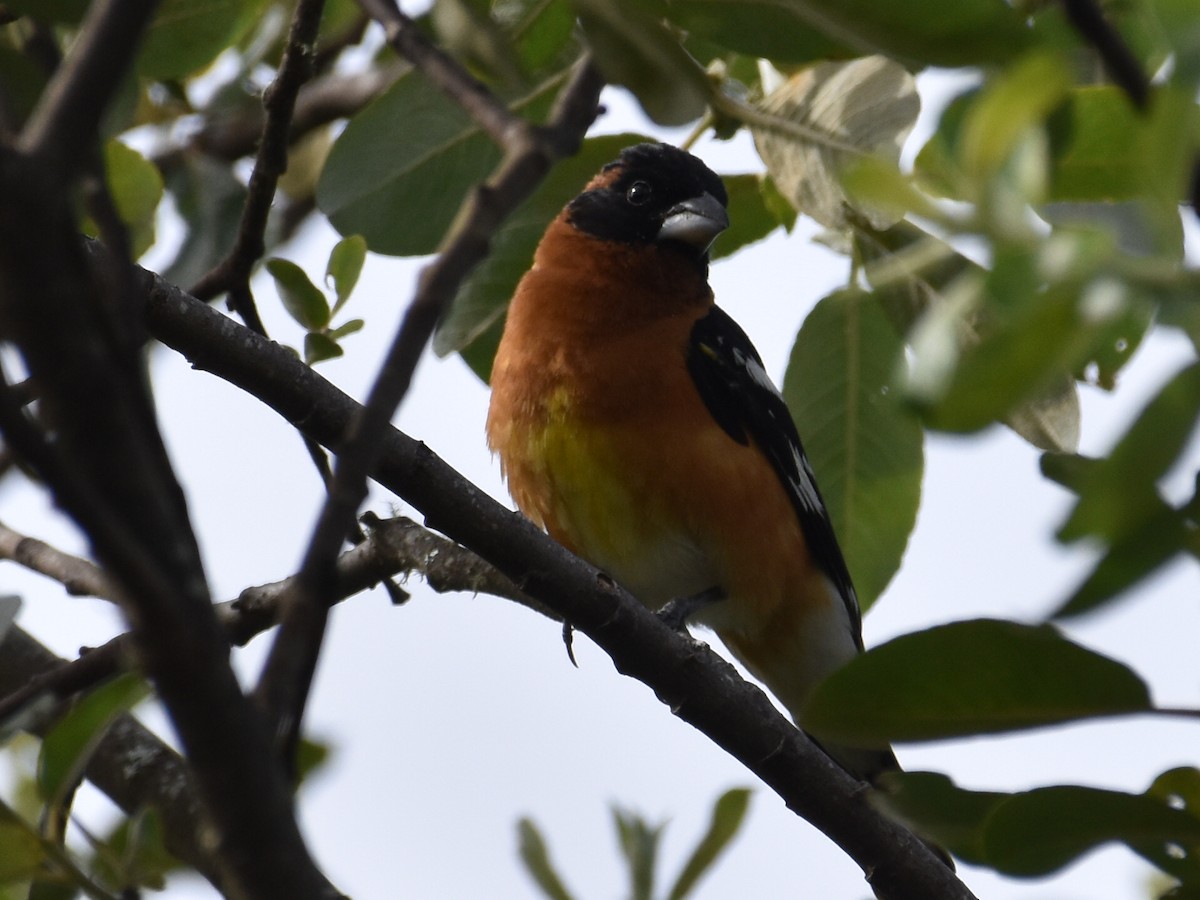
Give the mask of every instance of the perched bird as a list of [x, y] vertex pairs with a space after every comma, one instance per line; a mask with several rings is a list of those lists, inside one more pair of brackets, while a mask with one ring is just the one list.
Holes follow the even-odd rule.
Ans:
[[[728, 224], [726, 191], [719, 177], [688, 152], [663, 144], [644, 144], [624, 149], [550, 224], [512, 300], [493, 369], [487, 436], [519, 509], [570, 550], [602, 569], [652, 609], [693, 597], [691, 620], [714, 629], [731, 652], [783, 702], [801, 728], [804, 700], [818, 681], [862, 650], [860, 609], [850, 576], [790, 413], [744, 331], [715, 304], [707, 279], [709, 246]], [[865, 780], [898, 766], [890, 749], [822, 745], [849, 772]]]

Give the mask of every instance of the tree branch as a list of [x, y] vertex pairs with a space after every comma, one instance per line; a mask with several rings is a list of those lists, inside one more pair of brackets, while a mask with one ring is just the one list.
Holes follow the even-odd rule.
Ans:
[[103, 570], [90, 561], [68, 554], [40, 540], [18, 533], [0, 521], [0, 558], [8, 559], [28, 569], [46, 576], [62, 584], [69, 595], [76, 596], [93, 596], [113, 601], [117, 600], [117, 588]]
[[[84, 775], [130, 817], [149, 807], [157, 811], [163, 825], [164, 841], [169, 852], [190, 865], [221, 890], [224, 883], [215, 843], [203, 838], [205, 819], [189, 769], [183, 759], [131, 716], [122, 714], [113, 722], [90, 757]], [[0, 694], [8, 695], [18, 691], [28, 682], [70, 666], [18, 627], [13, 625], [0, 642]], [[50, 704], [21, 724], [24, 729], [43, 736], [61, 712], [57, 704]]]
[[145, 0], [97, 0], [71, 53], [57, 72], [15, 147], [0, 147], [0, 330], [18, 350], [41, 393], [40, 411], [55, 437], [52, 442], [5, 400], [4, 426], [23, 442], [11, 444], [45, 474], [58, 503], [82, 526], [118, 588], [118, 597], [134, 631], [141, 664], [154, 681], [191, 762], [218, 853], [223, 884], [231, 897], [328, 897], [336, 893], [310, 860], [293, 817], [289, 789], [272, 765], [262, 724], [242, 693], [229, 665], [228, 648], [213, 613], [185, 501], [158, 432], [139, 345], [129, 340], [119, 316], [134, 322], [129, 263], [110, 254], [105, 260], [90, 260], [76, 231], [75, 175], [97, 139], [96, 126], [128, 64], [153, 5]]
[[[394, 83], [410, 67], [397, 61], [376, 65], [365, 71], [351, 74], [331, 73], [302, 86], [296, 100], [288, 134], [289, 144], [321, 126], [353, 115]], [[187, 142], [189, 146], [213, 157], [227, 161], [238, 160], [254, 152], [264, 131], [265, 114], [261, 106], [241, 109], [231, 117], [207, 120], [200, 130]], [[155, 157], [153, 161], [164, 170], [171, 169], [180, 150]]]
[[[367, 490], [367, 479], [380, 453], [380, 440], [390, 426], [392, 415], [407, 392], [418, 361], [435, 326], [463, 279], [488, 253], [491, 237], [502, 222], [530, 195], [557, 159], [576, 151], [595, 116], [602, 80], [586, 58], [581, 62], [559, 98], [547, 124], [539, 129], [521, 120], [522, 128], [506, 127], [505, 158], [488, 183], [472, 192], [445, 238], [437, 260], [422, 272], [417, 292], [405, 315], [364, 406], [337, 441], [338, 455], [334, 476], [298, 575], [295, 594], [285, 614], [255, 693], [267, 711], [274, 731], [289, 759], [294, 748], [325, 628], [336, 558]], [[466, 72], [456, 68], [457, 79], [470, 79]], [[422, 66], [423, 56], [413, 61]]]
[[507, 148], [513, 144], [514, 132], [529, 128], [526, 120], [510, 111], [505, 104], [455, 60], [427, 39], [413, 20], [400, 11], [394, 0], [358, 0], [364, 11], [384, 27], [388, 42], [398, 54], [412, 62], [441, 91], [466, 112], [497, 145]]
[[81, 24], [80, 34], [65, 62], [54, 73], [20, 138], [18, 148], [29, 155], [37, 157], [60, 178], [72, 177], [95, 140], [100, 120], [136, 52], [141, 36], [157, 5], [157, 0], [95, 0]]
[[[335, 602], [340, 602], [392, 576], [420, 575], [435, 591], [483, 593], [512, 600], [551, 618], [560, 618], [551, 610], [520, 592], [510, 579], [469, 550], [405, 518], [381, 520], [371, 516], [369, 538], [338, 558]], [[0, 689], [0, 730], [13, 718], [49, 699], [58, 703], [136, 666], [132, 635], [126, 632], [97, 647], [86, 650], [78, 659], [30, 676], [19, 688], [6, 693]], [[0, 524], [0, 555], [61, 583], [69, 594], [112, 598], [115, 587], [98, 566]], [[244, 589], [236, 599], [216, 605], [216, 612], [229, 642], [242, 646], [277, 623], [286, 598], [295, 588], [295, 577]]]
[[[418, 442], [390, 428], [382, 437], [374, 478], [426, 514], [428, 524], [485, 557], [524, 591], [582, 630], [609, 654], [618, 670], [649, 685], [673, 713], [692, 724], [754, 772], [796, 811], [840, 845], [864, 870], [878, 895], [896, 900], [973, 897], [969, 890], [913, 835], [872, 808], [863, 785], [839, 768], [779, 713], [761, 691], [742, 680], [735, 670], [705, 646], [675, 633], [599, 571], [577, 559], [521, 517], [498, 505]], [[339, 444], [361, 407], [281, 347], [269, 344], [150, 273], [145, 273], [148, 326], [160, 340], [184, 354], [193, 364], [245, 389], [326, 446]]]

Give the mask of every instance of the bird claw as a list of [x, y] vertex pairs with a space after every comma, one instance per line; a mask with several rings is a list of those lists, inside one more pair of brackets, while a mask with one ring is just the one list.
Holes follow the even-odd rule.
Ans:
[[723, 588], [713, 587], [693, 595], [675, 598], [669, 601], [655, 613], [659, 619], [674, 631], [681, 633], [687, 633], [687, 621], [696, 613], [705, 607], [726, 598]]
[[573, 637], [574, 629], [570, 622], [564, 621], [562, 629], [562, 639], [569, 659], [572, 665], [577, 668], [579, 667], [573, 651]]

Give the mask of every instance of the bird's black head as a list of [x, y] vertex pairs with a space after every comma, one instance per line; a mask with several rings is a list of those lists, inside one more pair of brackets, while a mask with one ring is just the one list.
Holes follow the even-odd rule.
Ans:
[[708, 249], [716, 235], [728, 225], [726, 191], [720, 178], [696, 157], [671, 145], [646, 143], [627, 148], [590, 183], [587, 189], [567, 206], [567, 219], [575, 228], [601, 239], [636, 244], [670, 242], [706, 262]]

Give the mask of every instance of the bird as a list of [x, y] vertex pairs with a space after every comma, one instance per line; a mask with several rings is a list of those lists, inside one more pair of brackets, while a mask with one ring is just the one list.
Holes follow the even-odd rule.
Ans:
[[[791, 414], [746, 333], [716, 303], [708, 278], [710, 245], [729, 224], [727, 192], [719, 176], [693, 154], [666, 143], [644, 143], [621, 150], [549, 224], [511, 300], [492, 370], [486, 435], [518, 510], [568, 549], [599, 568], [651, 609], [682, 611], [689, 623], [711, 628], [737, 660], [779, 700], [802, 729], [804, 706], [815, 684], [863, 651], [861, 611], [846, 563]], [[866, 782], [899, 767], [890, 746], [846, 747], [810, 735], [844, 769]]]

